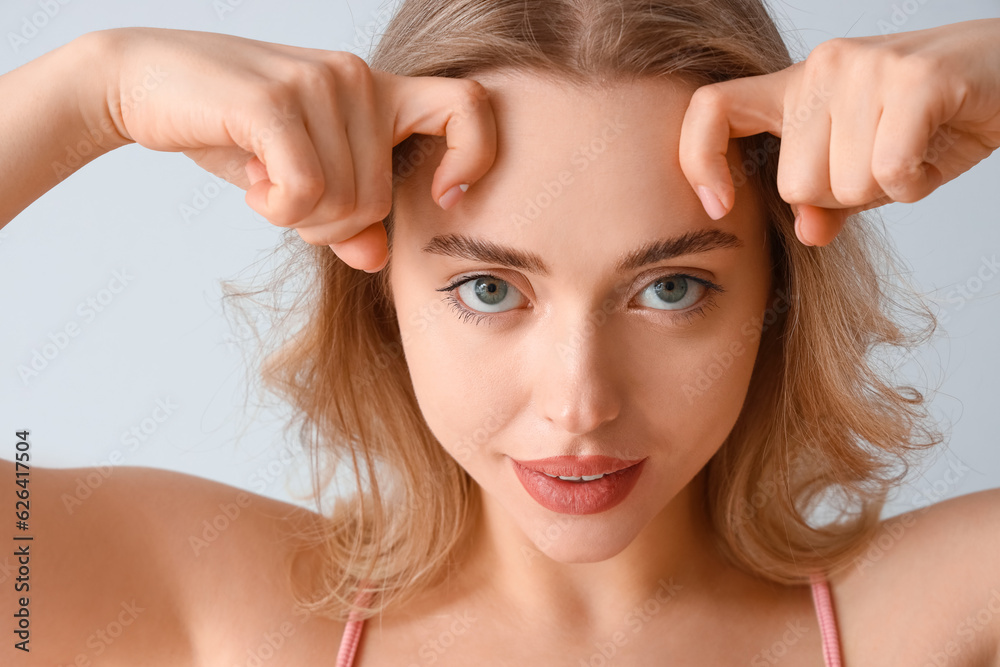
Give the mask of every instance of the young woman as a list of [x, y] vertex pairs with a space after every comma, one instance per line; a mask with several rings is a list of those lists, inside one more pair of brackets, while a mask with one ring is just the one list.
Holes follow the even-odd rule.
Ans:
[[[1000, 665], [1000, 494], [974, 493], [884, 521], [878, 516], [888, 493], [903, 477], [896, 467], [941, 441], [916, 389], [895, 386], [872, 361], [885, 346], [917, 346], [933, 330], [933, 316], [900, 279], [889, 242], [862, 212], [890, 201], [914, 202], [971, 168], [1000, 145], [1000, 20], [980, 20], [885, 37], [830, 40], [794, 65], [762, 3], [754, 0], [455, 2], [415, 0], [401, 6], [371, 59], [205, 33], [137, 28], [92, 32], [3, 76], [2, 219], [6, 222], [65, 176], [52, 169], [70, 143], [92, 140], [91, 158], [127, 143], [180, 152], [247, 190], [246, 203], [277, 225], [287, 227], [287, 261], [271, 288], [306, 275], [313, 281], [289, 310], [302, 324], [277, 331], [262, 377], [294, 406], [303, 442], [313, 455], [318, 511], [312, 512], [195, 477], [133, 466], [113, 475], [83, 504], [66, 503], [81, 470], [39, 469], [4, 461], [5, 495], [30, 496], [33, 540], [14, 543], [31, 575], [3, 595], [7, 663], [22, 665], [836, 665]], [[354, 485], [327, 513], [319, 502], [343, 469], [353, 470]], [[906, 329], [896, 308], [924, 317], [925, 327]], [[164, 81], [135, 96], [151, 66]], [[815, 516], [824, 501], [842, 512], [833, 521]]]

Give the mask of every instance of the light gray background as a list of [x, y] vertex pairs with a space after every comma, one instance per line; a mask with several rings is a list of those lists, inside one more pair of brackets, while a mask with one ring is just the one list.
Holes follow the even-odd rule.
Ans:
[[[46, 194], [0, 231], [0, 307], [4, 320], [0, 333], [0, 457], [13, 459], [13, 431], [30, 428], [34, 463], [45, 467], [105, 466], [109, 461], [179, 470], [293, 502], [295, 464], [288, 464], [281, 413], [244, 411], [246, 365], [238, 342], [246, 336], [221, 315], [219, 279], [234, 278], [268, 253], [282, 233], [244, 204], [244, 192], [231, 184], [217, 189], [217, 180], [181, 154], [154, 152], [133, 144], [97, 159]], [[917, 204], [894, 204], [880, 209], [918, 286], [936, 301], [945, 324], [935, 340], [904, 366], [918, 387], [939, 385], [932, 409], [950, 431], [950, 440], [933, 461], [914, 473], [883, 514], [890, 516], [949, 497], [1000, 486], [997, 331], [1000, 326], [1000, 280], [984, 269], [985, 282], [977, 282], [977, 271], [1000, 251], [1000, 156], [996, 155]], [[138, 3], [126, 0], [4, 0], [0, 15], [0, 71], [7, 72], [91, 30], [136, 25], [211, 31], [300, 46], [351, 51], [363, 57], [399, 2], [286, 0], [176, 0], [170, 3]], [[825, 39], [922, 29], [969, 19], [1000, 17], [1000, 0], [866, 0], [774, 2], [773, 11], [797, 61]], [[82, 328], [38, 376], [23, 382], [17, 370], [71, 321]], [[78, 310], [80, 303], [100, 296], [118, 270], [132, 279], [92, 320]], [[200, 194], [207, 198], [208, 207], [186, 222], [180, 210]], [[176, 406], [161, 424], [152, 419], [158, 400]], [[961, 285], [976, 294], [971, 300], [953, 298]], [[122, 439], [133, 427], [144, 433], [142, 442]], [[30, 36], [26, 44], [13, 45], [11, 33]], [[844, 298], [865, 299], [865, 294], [844, 294]]]

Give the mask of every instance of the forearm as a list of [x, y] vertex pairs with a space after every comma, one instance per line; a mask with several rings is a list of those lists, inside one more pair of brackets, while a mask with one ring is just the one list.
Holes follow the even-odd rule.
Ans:
[[109, 96], [117, 96], [117, 78], [106, 75], [113, 53], [106, 38], [97, 33], [88, 33], [9, 72], [0, 77], [0, 172], [0, 229], [42, 195], [79, 168], [103, 154], [128, 143], [112, 120], [108, 102]]

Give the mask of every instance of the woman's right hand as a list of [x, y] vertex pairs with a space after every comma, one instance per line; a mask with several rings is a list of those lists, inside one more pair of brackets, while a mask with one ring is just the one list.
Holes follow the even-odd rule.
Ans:
[[363, 59], [351, 53], [288, 46], [216, 33], [140, 27], [104, 30], [112, 41], [119, 78], [109, 94], [112, 118], [125, 138], [153, 150], [183, 152], [203, 168], [247, 191], [245, 202], [274, 225], [293, 228], [311, 245], [329, 245], [348, 266], [373, 271], [383, 267], [387, 258], [386, 232], [381, 221], [389, 214], [392, 200], [392, 148], [413, 133], [447, 136], [448, 149], [436, 171], [431, 188], [433, 199], [447, 209], [457, 199], [458, 185], [475, 183], [493, 165], [496, 149], [495, 121], [485, 88], [473, 80], [441, 77], [405, 77], [370, 69]]

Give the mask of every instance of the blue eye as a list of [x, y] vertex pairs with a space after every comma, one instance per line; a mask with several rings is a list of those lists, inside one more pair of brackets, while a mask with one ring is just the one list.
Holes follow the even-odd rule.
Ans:
[[[457, 288], [463, 302], [475, 310], [482, 312], [504, 312], [503, 303], [508, 294], [519, 295], [521, 294], [506, 281], [487, 275], [473, 277], [459, 284]], [[517, 307], [519, 300], [514, 298], [513, 307]]]
[[[508, 282], [488, 274], [480, 274], [461, 279], [437, 291], [449, 293], [446, 299], [459, 314], [463, 321], [471, 319], [477, 324], [485, 320], [489, 323], [496, 319], [490, 315], [516, 309], [525, 297]], [[722, 287], [710, 281], [685, 274], [669, 274], [658, 278], [647, 286], [640, 294], [638, 298], [648, 297], [648, 302], [643, 304], [656, 310], [668, 311], [682, 311], [670, 316], [680, 322], [705, 314], [707, 310], [715, 305], [714, 294], [725, 292]], [[514, 301], [507, 308], [503, 307], [504, 301]], [[690, 307], [700, 301], [701, 305], [695, 308]], [[506, 298], [512, 294], [518, 298]]]
[[[704, 282], [683, 274], [676, 274], [658, 278], [652, 283], [639, 295], [640, 299], [648, 294], [649, 300], [645, 305], [655, 309], [666, 310], [682, 310], [698, 302], [702, 295], [709, 288]], [[663, 304], [674, 307], [662, 307]]]
[[[497, 313], [506, 311], [501, 307], [508, 294], [520, 295], [519, 291], [512, 287], [508, 282], [488, 274], [480, 274], [461, 279], [436, 291], [447, 292], [446, 300], [465, 322], [471, 319], [477, 324], [485, 320], [489, 323], [492, 318], [488, 313]], [[461, 302], [456, 295], [455, 291], [461, 295]], [[464, 305], [462, 301], [472, 306]], [[519, 305], [515, 303], [513, 307]]]

